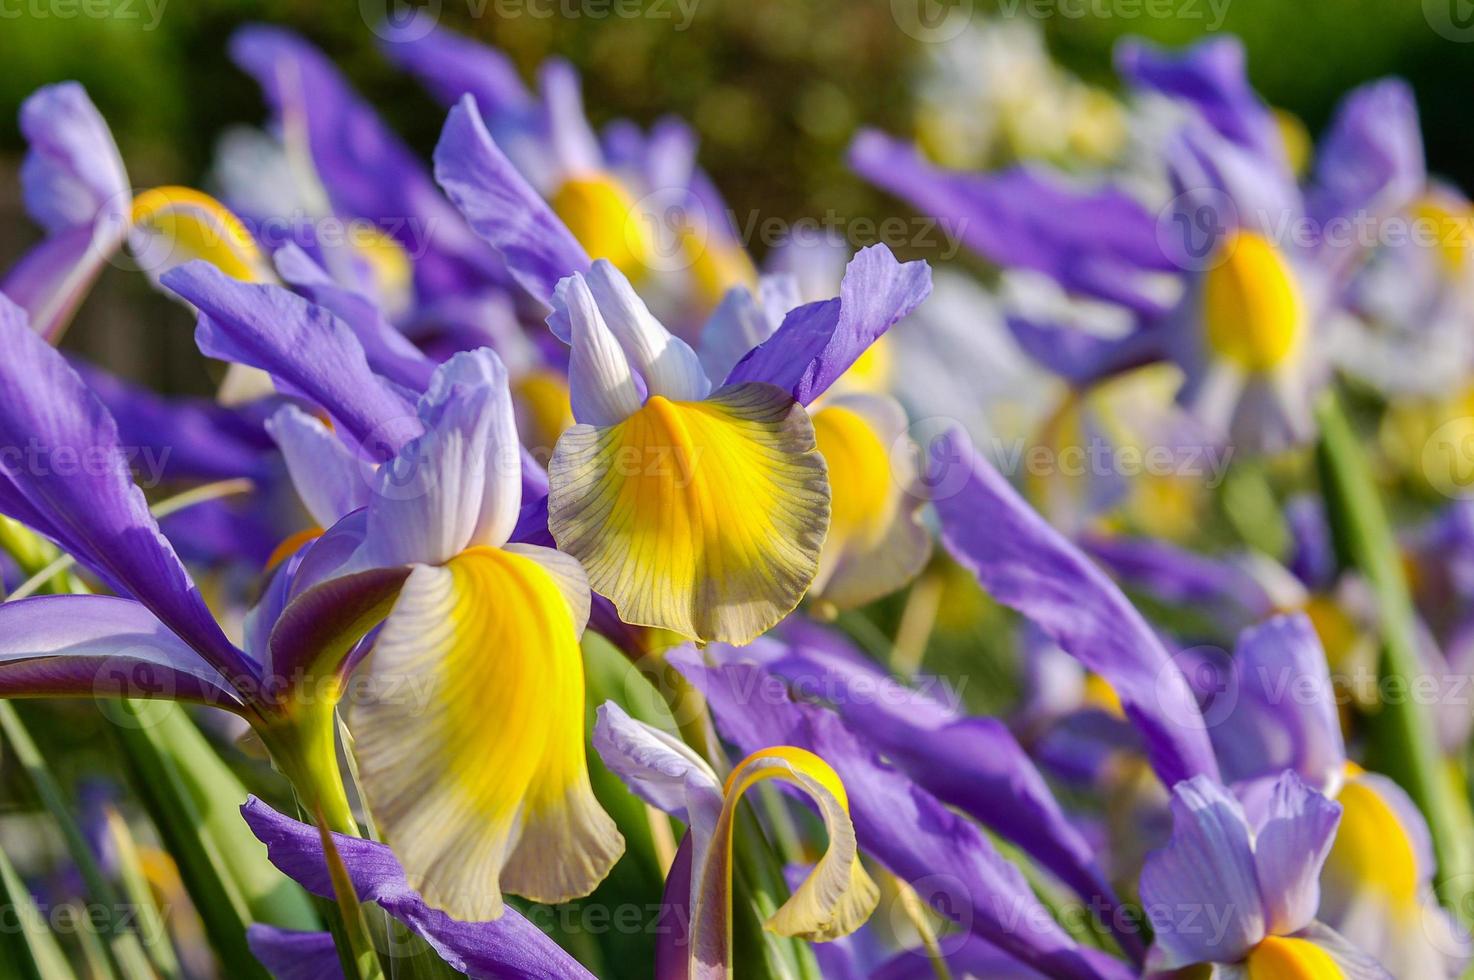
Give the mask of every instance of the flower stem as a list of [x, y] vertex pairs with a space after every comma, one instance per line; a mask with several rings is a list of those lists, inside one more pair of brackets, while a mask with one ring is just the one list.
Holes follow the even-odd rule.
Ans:
[[[1321, 435], [1317, 455], [1328, 512], [1343, 562], [1360, 570], [1376, 594], [1380, 610], [1384, 645], [1382, 671], [1385, 690], [1412, 691], [1415, 679], [1422, 673], [1413, 605], [1394, 536], [1357, 437], [1333, 393], [1328, 393], [1316, 408]], [[1385, 699], [1382, 708], [1393, 738], [1400, 771], [1392, 773], [1409, 793], [1426, 818], [1436, 852], [1440, 898], [1466, 925], [1471, 922], [1470, 892], [1474, 892], [1474, 827], [1444, 770], [1432, 716], [1414, 699], [1405, 696]]]

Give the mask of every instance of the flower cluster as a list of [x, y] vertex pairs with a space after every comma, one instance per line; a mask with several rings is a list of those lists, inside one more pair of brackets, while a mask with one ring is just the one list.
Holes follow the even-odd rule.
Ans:
[[[467, 37], [383, 28], [383, 53], [449, 111], [431, 160], [420, 159], [316, 49], [287, 31], [253, 26], [234, 35], [230, 56], [262, 86], [270, 122], [221, 142], [213, 196], [182, 186], [135, 190], [106, 122], [79, 84], [46, 86], [24, 104], [23, 200], [45, 237], [0, 279], [0, 539], [9, 599], [0, 605], [0, 698], [101, 698], [147, 729], [146, 701], [194, 706], [118, 746], [168, 856], [179, 900], [85, 953], [120, 977], [229, 975], [555, 977], [1138, 977], [1194, 968], [1247, 978], [1453, 977], [1469, 965], [1474, 853], [1468, 763], [1474, 662], [1474, 523], [1466, 501], [1474, 280], [1470, 202], [1426, 173], [1413, 95], [1400, 80], [1375, 81], [1349, 94], [1319, 141], [1257, 96], [1229, 37], [1174, 51], [1124, 41], [1115, 95], [1054, 67], [1037, 36], [998, 24], [954, 39], [920, 84], [916, 134], [857, 133], [848, 156], [854, 171], [954, 233], [970, 258], [940, 269], [821, 236], [794, 236], [752, 256], [680, 121], [590, 127], [573, 67], [550, 60], [529, 87], [505, 56]], [[136, 270], [193, 316], [198, 351], [224, 366], [216, 400], [159, 396], [56, 348], [95, 280]], [[81, 808], [73, 856], [89, 899], [148, 898], [124, 797], [113, 786]], [[71, 970], [53, 922], [25, 916], [17, 947], [41, 976]], [[14, 709], [0, 700], [2, 726], [36, 778], [51, 778]], [[0, 859], [8, 907], [36, 911], [41, 896]]]

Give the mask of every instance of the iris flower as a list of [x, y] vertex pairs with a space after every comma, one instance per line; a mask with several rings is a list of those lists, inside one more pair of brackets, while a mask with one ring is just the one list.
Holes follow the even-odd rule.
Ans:
[[[165, 284], [201, 310], [197, 338], [205, 353], [268, 371], [280, 387], [308, 397], [334, 421], [333, 429], [292, 407], [273, 416], [271, 426], [305, 501], [332, 529], [314, 546], [328, 587], [366, 575], [397, 575], [404, 581], [361, 669], [372, 691], [347, 712], [366, 801], [378, 827], [403, 862], [410, 882], [432, 904], [463, 920], [494, 919], [502, 913], [502, 890], [555, 903], [589, 893], [623, 850], [623, 840], [593, 796], [585, 764], [582, 660], [578, 642], [590, 609], [588, 584], [576, 560], [547, 548], [508, 542], [521, 512], [524, 482], [541, 480], [536, 469], [524, 471], [504, 368], [490, 349], [459, 353], [437, 367], [415, 402], [374, 371], [351, 329], [329, 312], [277, 287], [242, 284], [199, 262], [166, 274]], [[347, 649], [333, 649], [312, 675], [338, 677], [358, 662]]]
[[1287, 772], [1274, 782], [1261, 819], [1252, 822], [1233, 795], [1206, 776], [1178, 783], [1172, 791], [1172, 839], [1149, 856], [1141, 876], [1141, 899], [1156, 934], [1148, 965], [1153, 970], [1174, 970], [1198, 964], [1214, 964], [1216, 976], [1249, 978], [1302, 977], [1318, 980], [1391, 976], [1375, 961], [1315, 918], [1321, 891], [1318, 875], [1337, 833], [1342, 808], [1305, 785], [1294, 772]]
[[877, 905], [879, 891], [860, 863], [846, 792], [838, 775], [820, 756], [795, 746], [774, 746], [749, 754], [721, 781], [708, 763], [673, 736], [629, 717], [618, 705], [608, 701], [599, 708], [593, 743], [605, 762], [641, 799], [689, 824], [689, 882], [677, 882], [675, 887], [689, 889], [691, 909], [688, 974], [693, 980], [731, 976], [731, 901], [734, 821], [738, 804], [749, 788], [773, 778], [798, 788], [815, 804], [823, 820], [830, 842], [815, 868], [769, 918], [765, 926], [778, 934], [824, 943], [849, 934], [863, 924]]
[[1272, 451], [1302, 442], [1310, 433], [1310, 396], [1329, 374], [1324, 336], [1351, 274], [1368, 252], [1356, 228], [1397, 213], [1420, 189], [1421, 150], [1412, 95], [1400, 81], [1382, 81], [1356, 90], [1343, 104], [1323, 144], [1307, 188], [1297, 185], [1280, 125], [1243, 78], [1243, 52], [1234, 40], [1207, 41], [1177, 56], [1136, 44], [1123, 47], [1117, 61], [1136, 88], [1161, 94], [1187, 109], [1187, 117], [1161, 151], [1174, 198], [1169, 202], [1137, 199], [1131, 188], [1107, 182], [1092, 187], [1031, 166], [982, 175], [943, 171], [924, 161], [912, 148], [874, 132], [862, 133], [851, 149], [852, 165], [877, 184], [957, 227], [967, 246], [1005, 267], [1045, 275], [1073, 296], [1104, 304], [1122, 314], [1127, 329], [1107, 337], [1018, 314], [1010, 322], [1025, 349], [1065, 378], [1083, 385], [1152, 361], [1170, 361], [1184, 372], [1179, 397], [1214, 437], [1251, 450]]

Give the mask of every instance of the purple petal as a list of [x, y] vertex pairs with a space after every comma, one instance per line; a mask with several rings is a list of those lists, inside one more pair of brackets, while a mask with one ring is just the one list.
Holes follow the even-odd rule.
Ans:
[[228, 707], [237, 707], [240, 701], [225, 679], [142, 605], [130, 599], [98, 595], [38, 596], [0, 604], [0, 696], [117, 696], [180, 699]]
[[1239, 564], [1225, 559], [1203, 555], [1157, 539], [1086, 534], [1080, 542], [1085, 551], [1130, 587], [1142, 589], [1157, 598], [1173, 604], [1206, 609], [1236, 628], [1263, 618], [1275, 610], [1274, 598], [1266, 592], [1264, 585]]
[[1122, 962], [1093, 960], [1059, 927], [1035, 897], [1018, 869], [1000, 856], [984, 834], [902, 773], [886, 764], [830, 711], [791, 700], [782, 681], [755, 664], [735, 662], [709, 667], [692, 648], [682, 648], [668, 654], [668, 660], [705, 695], [723, 736], [745, 753], [776, 745], [793, 745], [816, 753], [833, 767], [845, 785], [860, 848], [915, 887], [936, 909], [1024, 963], [1056, 977], [1125, 977], [1132, 974]]
[[1133, 86], [1158, 92], [1172, 99], [1186, 101], [1223, 136], [1266, 157], [1284, 159], [1280, 136], [1268, 108], [1254, 91], [1246, 76], [1243, 44], [1236, 38], [1227, 37], [1203, 41], [1179, 52], [1168, 51], [1136, 39], [1123, 40], [1117, 48], [1115, 60], [1118, 73]]
[[1336, 699], [1322, 646], [1308, 618], [1301, 614], [1278, 617], [1241, 633], [1233, 657], [1235, 680], [1229, 693], [1237, 698], [1232, 710], [1212, 732], [1225, 778], [1236, 782], [1275, 774], [1292, 768], [1309, 784], [1327, 791], [1341, 780], [1346, 754]]
[[369, 570], [340, 576], [306, 589], [289, 601], [269, 633], [269, 674], [275, 692], [294, 684], [341, 671], [359, 640], [387, 616], [390, 606], [411, 570], [407, 565]]
[[1173, 817], [1172, 836], [1164, 847], [1149, 854], [1141, 873], [1139, 887], [1142, 905], [1156, 933], [1149, 968], [1167, 970], [1200, 963], [1236, 963], [1266, 935], [1265, 913], [1259, 891], [1249, 827], [1240, 805], [1224, 788], [1202, 775], [1175, 785], [1171, 806]]
[[64, 331], [108, 259], [122, 243], [121, 231], [113, 236], [95, 234], [91, 224], [60, 231], [35, 246], [11, 267], [0, 284], [0, 290], [26, 310], [34, 330], [53, 342]]
[[349, 327], [331, 313], [282, 288], [242, 282], [225, 275], [208, 262], [193, 261], [166, 272], [160, 281], [201, 311], [195, 337], [202, 352], [212, 357], [258, 367], [327, 410], [342, 427], [380, 460], [389, 457], [420, 430], [409, 402], [370, 369], [362, 347]]
[[126, 451], [119, 443], [117, 427], [106, 409], [59, 353], [28, 328], [21, 310], [0, 297], [0, 377], [0, 469], [9, 480], [0, 497], [0, 508], [52, 538], [114, 585], [136, 598], [206, 660], [229, 677], [252, 677], [254, 669], [226, 638], [151, 513], [143, 494], [131, 478]]
[[533, 106], [532, 97], [509, 58], [491, 47], [453, 32], [438, 28], [417, 37], [418, 31], [391, 31], [379, 47], [391, 61], [414, 76], [443, 105], [452, 106], [466, 94], [470, 94], [484, 113], [493, 117], [504, 113], [526, 111]]
[[588, 272], [591, 259], [544, 200], [537, 194], [493, 141], [471, 96], [467, 95], [451, 110], [434, 153], [436, 180], [476, 232], [501, 256], [515, 280], [534, 297], [550, 305], [558, 281], [571, 274]]
[[1096, 861], [1091, 846], [1063, 813], [1040, 773], [1009, 730], [994, 718], [964, 716], [931, 696], [895, 681], [830, 631], [793, 618], [782, 630], [783, 641], [756, 645], [767, 667], [788, 679], [795, 689], [816, 694], [833, 704], [850, 729], [861, 732], [920, 785], [947, 804], [959, 808], [1029, 853], [1087, 900], [1100, 899], [1113, 908], [1117, 900]]
[[331, 934], [326, 932], [302, 932], [256, 923], [247, 928], [247, 942], [251, 951], [276, 980], [340, 980], [343, 976], [336, 946]]
[[1070, 326], [1044, 324], [1023, 316], [1011, 315], [1006, 318], [1007, 326], [1021, 349], [1037, 362], [1074, 385], [1081, 386], [1162, 359], [1167, 348], [1162, 332], [1168, 321], [1162, 320], [1134, 329], [1122, 337], [1104, 337]]
[[1216, 777], [1218, 769], [1198, 705], [1180, 670], [1151, 628], [1102, 571], [1028, 506], [999, 473], [976, 452], [960, 429], [953, 428], [932, 445], [928, 477], [946, 548], [959, 563], [970, 570], [993, 598], [1027, 616], [1069, 653], [1113, 685], [1131, 722], [1141, 730], [1152, 766], [1166, 786], [1200, 773]]
[[931, 268], [923, 261], [899, 263], [887, 247], [878, 244], [861, 250], [847, 266], [838, 299], [809, 304], [791, 311], [773, 336], [747, 354], [727, 376], [725, 383], [766, 382], [789, 391], [800, 403], [807, 405], [829, 388], [886, 330], [913, 311], [931, 291]]
[[1042, 170], [1023, 168], [983, 175], [944, 170], [924, 160], [914, 147], [873, 131], [862, 131], [850, 148], [850, 165], [857, 173], [941, 222], [971, 250], [1002, 266], [1042, 271], [1070, 290], [1114, 302], [1147, 316], [1162, 309], [1141, 287], [1145, 273], [1179, 271], [1157, 243], [1157, 219], [1132, 197], [1112, 187], [1073, 188], [1062, 178]]
[[1255, 863], [1268, 931], [1275, 935], [1288, 935], [1306, 928], [1315, 917], [1320, 903], [1320, 871], [1334, 841], [1342, 810], [1341, 805], [1307, 787], [1294, 771], [1286, 771], [1276, 783], [1270, 800], [1267, 819], [1258, 829], [1255, 844]]
[[363, 349], [367, 362], [372, 370], [395, 383], [417, 392], [424, 390], [434, 369], [434, 363], [385, 318], [373, 301], [361, 294], [338, 284], [310, 257], [295, 244], [285, 246], [274, 254], [275, 265], [282, 278], [310, 301], [330, 311], [350, 327]]
[[[501, 918], [493, 922], [461, 923], [430, 907], [408, 885], [399, 862], [384, 844], [334, 833], [333, 841], [361, 901], [372, 901], [423, 938], [449, 965], [473, 978], [556, 980], [563, 978], [587, 980], [593, 976], [515, 909], [508, 907]], [[253, 796], [241, 808], [255, 836], [267, 845], [269, 858], [275, 866], [316, 895], [332, 898], [332, 886], [318, 830], [276, 812]]]
[[20, 128], [30, 147], [21, 168], [21, 181], [28, 211], [50, 233], [83, 226], [91, 229], [100, 218], [109, 219], [121, 229], [131, 203], [129, 182], [110, 130], [79, 83], [66, 82], [41, 88], [25, 100], [20, 111]]

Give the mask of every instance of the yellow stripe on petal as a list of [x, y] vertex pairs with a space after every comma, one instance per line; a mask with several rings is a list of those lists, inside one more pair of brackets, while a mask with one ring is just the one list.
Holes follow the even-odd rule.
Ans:
[[794, 746], [778, 746], [756, 751], [736, 766], [726, 780], [722, 812], [693, 877], [690, 975], [693, 980], [730, 976], [731, 888], [733, 823], [738, 803], [746, 791], [764, 780], [778, 778], [803, 790], [817, 805], [830, 841], [826, 851], [810, 874], [764, 924], [776, 934], [823, 943], [851, 934], [867, 920], [878, 904], [879, 890], [861, 865], [845, 789], [837, 773], [819, 756]]
[[843, 608], [858, 606], [903, 587], [922, 569], [931, 553], [931, 538], [918, 519], [923, 500], [916, 488], [910, 455], [891, 451], [905, 439], [906, 418], [899, 405], [887, 397], [855, 395], [829, 401], [812, 415], [817, 445], [829, 471], [831, 490], [831, 523], [810, 595]]
[[398, 240], [382, 229], [371, 227], [354, 227], [353, 247], [370, 271], [381, 303], [391, 313], [404, 312], [413, 300], [413, 264], [408, 253]]
[[609, 175], [595, 174], [571, 178], [559, 186], [548, 202], [591, 258], [605, 258], [629, 278], [636, 281], [644, 274], [650, 248], [646, 231], [642, 224], [644, 217], [633, 199], [620, 183]]
[[1282, 253], [1264, 236], [1251, 232], [1239, 232], [1228, 237], [1221, 247], [1220, 261], [1206, 273], [1203, 285], [1203, 314], [1208, 342], [1214, 353], [1247, 372], [1268, 372], [1285, 362], [1296, 351], [1305, 331], [1303, 303], [1294, 271]]
[[252, 237], [237, 217], [213, 197], [187, 187], [165, 186], [146, 191], [134, 199], [131, 218], [135, 230], [147, 234], [146, 242], [138, 250], [142, 261], [155, 273], [193, 259], [202, 259], [212, 262], [224, 273], [240, 280], [262, 282], [274, 281], [275, 277]]
[[1307, 939], [1271, 936], [1263, 940], [1250, 951], [1246, 963], [1247, 980], [1342, 980], [1344, 973], [1326, 950]]
[[502, 914], [502, 890], [553, 904], [589, 894], [623, 851], [622, 837], [592, 795], [585, 762], [583, 668], [578, 638], [580, 624], [564, 593], [574, 563], [545, 549], [472, 548], [441, 567], [420, 566], [411, 574], [364, 668], [365, 692], [353, 706], [351, 721], [364, 795], [375, 821], [405, 867], [410, 882], [434, 906], [466, 922], [493, 919]]
[[829, 519], [829, 490], [824, 462], [815, 449], [814, 432], [806, 412], [784, 391], [762, 383], [725, 387], [701, 402], [673, 402], [657, 396], [618, 425], [601, 428], [583, 424], [570, 428], [559, 441], [550, 465], [549, 527], [560, 549], [583, 562], [592, 589], [611, 598], [625, 622], [667, 629], [692, 639], [745, 644], [773, 626], [794, 608], [813, 579]]

